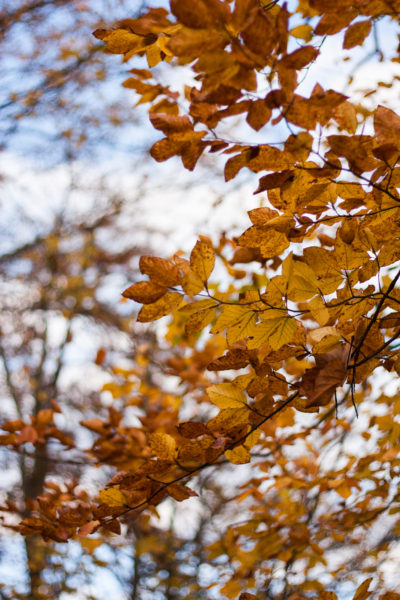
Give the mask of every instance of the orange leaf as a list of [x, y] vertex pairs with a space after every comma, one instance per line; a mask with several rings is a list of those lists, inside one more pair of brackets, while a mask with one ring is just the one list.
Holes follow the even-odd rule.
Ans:
[[152, 281], [162, 286], [172, 287], [179, 284], [181, 281], [181, 277], [177, 266], [169, 260], [157, 257], [149, 256], [141, 256], [139, 263], [139, 266], [141, 273], [148, 275]]
[[301, 48], [296, 50], [290, 54], [285, 56], [281, 61], [281, 63], [285, 68], [294, 69], [300, 69], [304, 67], [316, 59], [319, 53], [317, 49], [312, 46], [304, 46]]
[[133, 300], [139, 303], [145, 304], [149, 304], [153, 303], [162, 297], [167, 291], [167, 287], [159, 285], [159, 284], [152, 281], [148, 282], [139, 282], [132, 285], [125, 290], [122, 294], [123, 297]]
[[100, 524], [100, 521], [96, 520], [93, 520], [80, 527], [78, 530], [78, 536], [80, 537], [84, 537], [96, 531]]

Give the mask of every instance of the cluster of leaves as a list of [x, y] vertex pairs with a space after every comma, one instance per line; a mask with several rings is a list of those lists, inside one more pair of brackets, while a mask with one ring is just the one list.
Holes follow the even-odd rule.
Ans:
[[[335, 589], [346, 574], [375, 571], [375, 598], [394, 600], [399, 598], [376, 568], [379, 562], [388, 559], [399, 529], [398, 520], [369, 548], [364, 533], [388, 513], [396, 516], [399, 509], [398, 397], [383, 393], [372, 403], [371, 381], [379, 367], [389, 373], [400, 374], [400, 300], [399, 287], [400, 228], [399, 207], [400, 116], [383, 105], [368, 111], [341, 93], [316, 84], [309, 96], [299, 94], [299, 76], [319, 62], [324, 37], [342, 33], [344, 50], [364, 45], [379, 18], [388, 17], [398, 23], [400, 6], [396, 0], [352, 1], [300, 0], [296, 8], [262, 0], [200, 0], [190, 5], [186, 0], [171, 0], [169, 10], [154, 7], [138, 18], [123, 20], [117, 29], [95, 31], [110, 52], [141, 61], [124, 85], [136, 92], [140, 104], [149, 103], [150, 123], [165, 136], [154, 144], [150, 153], [159, 162], [178, 156], [190, 171], [207, 150], [224, 158], [225, 180], [233, 180], [244, 167], [260, 175], [256, 193], [267, 193], [262, 205], [249, 212], [251, 227], [235, 238], [222, 237], [217, 244], [202, 235], [186, 260], [179, 252], [170, 259], [143, 255], [138, 266], [147, 279], [133, 284], [122, 295], [142, 305], [137, 320], [144, 324], [172, 314], [166, 338], [169, 345], [164, 360], [164, 372], [179, 378], [182, 393], [179, 397], [147, 382], [141, 367], [115, 373], [116, 382], [106, 386], [115, 398], [127, 397], [126, 405], [141, 409], [137, 426], [124, 424], [124, 411], [110, 408], [108, 418], [85, 419], [81, 424], [97, 435], [89, 452], [95, 464], [112, 466], [118, 470], [95, 500], [73, 488], [67, 492], [53, 488], [38, 496], [34, 515], [24, 519], [18, 529], [25, 535], [38, 532], [47, 540], [63, 541], [97, 532], [120, 533], [120, 522], [148, 523], [158, 504], [168, 497], [180, 502], [198, 494], [189, 484], [202, 472], [250, 463], [248, 478], [233, 500], [244, 507], [245, 519], [228, 527], [208, 548], [208, 557], [221, 566], [219, 590], [226, 597], [254, 598], [244, 588], [271, 598], [299, 600], [317, 593], [326, 600], [338, 597], [324, 585]], [[228, 117], [243, 115], [244, 126], [267, 135], [271, 128], [285, 125], [289, 133], [280, 144], [230, 141], [222, 131]], [[186, 86], [184, 96], [158, 81], [155, 68], [164, 61], [191, 67], [195, 79]], [[6, 424], [5, 444], [40, 444], [43, 434], [36, 420], [29, 424]], [[356, 589], [354, 600], [369, 598], [370, 577]], [[192, 405], [195, 419], [181, 421], [179, 407]], [[336, 556], [342, 546], [351, 550], [351, 559]], [[363, 420], [361, 429], [349, 415], [360, 412]]]

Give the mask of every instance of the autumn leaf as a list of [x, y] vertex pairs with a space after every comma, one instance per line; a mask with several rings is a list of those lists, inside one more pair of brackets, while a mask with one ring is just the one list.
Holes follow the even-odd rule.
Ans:
[[168, 314], [178, 307], [182, 300], [182, 295], [176, 292], [168, 292], [158, 300], [150, 304], [147, 304], [142, 307], [138, 315], [137, 320], [140, 322], [150, 322], [158, 319]]
[[229, 408], [240, 408], [247, 404], [246, 398], [243, 392], [236, 386], [230, 383], [221, 383], [207, 388], [207, 393], [212, 403], [222, 409]]
[[370, 20], [364, 20], [353, 24], [349, 27], [347, 29], [344, 37], [343, 46], [344, 49], [350, 49], [358, 45], [361, 45], [369, 34], [371, 30], [372, 24]]
[[225, 457], [233, 464], [245, 464], [250, 462], [251, 458], [250, 452], [243, 446], [238, 446], [230, 450], [225, 450]]
[[181, 279], [177, 266], [175, 264], [168, 260], [156, 257], [148, 256], [142, 256], [140, 259], [139, 266], [141, 273], [148, 275], [152, 281], [160, 286], [172, 287], [180, 283]]
[[176, 454], [176, 442], [174, 438], [170, 435], [166, 433], [151, 433], [148, 438], [149, 444], [151, 449], [158, 458], [165, 460], [169, 460], [174, 461]]
[[108, 488], [100, 491], [99, 496], [100, 500], [105, 504], [112, 507], [123, 506], [126, 504], [126, 497], [123, 492], [115, 488]]
[[193, 272], [197, 274], [203, 282], [207, 282], [208, 279], [214, 267], [215, 259], [213, 251], [211, 246], [205, 242], [201, 241], [198, 241], [192, 251], [190, 257], [190, 265]]
[[148, 282], [143, 281], [134, 284], [127, 288], [122, 294], [125, 298], [131, 299], [137, 302], [144, 304], [151, 304], [155, 302], [163, 296], [167, 292], [167, 288], [156, 283], [152, 281]]
[[369, 597], [370, 593], [368, 590], [369, 586], [373, 579], [374, 578], [370, 577], [361, 584], [357, 589], [353, 598], [353, 600], [365, 600]]

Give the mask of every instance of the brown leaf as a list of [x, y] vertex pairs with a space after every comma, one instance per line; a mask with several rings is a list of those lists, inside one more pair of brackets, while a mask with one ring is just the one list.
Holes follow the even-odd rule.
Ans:
[[234, 369], [235, 370], [243, 368], [249, 364], [249, 353], [247, 350], [239, 349], [231, 349], [224, 355], [214, 360], [207, 365], [207, 370], [212, 371], [218, 371]]
[[358, 45], [362, 45], [364, 41], [369, 34], [371, 30], [372, 25], [371, 20], [364, 20], [349, 26], [345, 34], [343, 44], [343, 49], [350, 49]]
[[176, 483], [177, 484], [172, 484], [168, 486], [168, 493], [171, 497], [180, 502], [194, 496], [199, 496], [196, 492], [190, 488], [182, 484]]
[[224, 20], [228, 17], [229, 13], [228, 7], [217, 0], [196, 0], [195, 4], [186, 0], [170, 0], [171, 11], [183, 25], [189, 28], [196, 29], [204, 29], [213, 28], [219, 20]]
[[256, 100], [251, 103], [247, 116], [246, 121], [254, 130], [259, 131], [269, 120], [271, 116], [271, 111], [264, 100]]
[[368, 591], [369, 586], [373, 579], [371, 576], [370, 578], [366, 579], [357, 589], [353, 598], [353, 600], [366, 600], [369, 596], [371, 592]]
[[204, 423], [198, 422], [188, 421], [190, 422], [184, 422], [179, 424], [177, 428], [180, 435], [186, 438], [190, 439], [194, 439], [200, 436], [205, 435], [210, 435], [210, 432], [208, 428]]
[[379, 105], [374, 114], [374, 126], [376, 139], [382, 144], [390, 144], [399, 149], [400, 147], [400, 117], [393, 111], [381, 105]]

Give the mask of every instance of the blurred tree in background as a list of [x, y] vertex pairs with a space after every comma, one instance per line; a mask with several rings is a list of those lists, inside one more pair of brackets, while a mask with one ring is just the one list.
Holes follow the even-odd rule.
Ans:
[[[387, 67], [399, 63], [395, 42], [388, 50], [380, 44], [398, 31], [400, 6], [397, 0], [300, 0], [292, 3], [258, 0], [173, 0], [169, 3], [43, 1], [2, 7], [2, 142], [7, 163], [35, 158], [35, 168], [50, 169], [50, 194], [57, 194], [55, 174], [68, 178], [60, 201], [30, 191], [9, 214], [17, 239], [2, 225], [0, 349], [4, 395], [1, 442], [4, 450], [4, 598], [106, 598], [110, 594], [137, 599], [235, 598], [281, 600], [398, 599], [399, 401], [395, 381], [399, 371], [399, 260], [398, 176], [400, 118], [383, 101], [385, 90], [395, 91], [398, 79]], [[151, 194], [167, 191], [171, 176], [154, 186], [145, 151], [152, 143], [151, 154], [158, 162], [178, 158], [191, 171], [199, 160], [225, 173], [225, 181], [244, 181], [242, 169], [261, 174], [257, 191], [265, 196], [249, 214], [252, 225], [240, 235], [201, 236], [187, 258], [179, 251], [168, 261], [158, 240], [155, 257], [139, 213]], [[345, 93], [307, 82], [316, 68], [316, 81], [324, 77], [324, 58], [335, 46], [342, 62], [356, 60]], [[353, 74], [365, 60], [379, 60], [379, 71], [390, 76], [362, 92], [353, 89]], [[103, 169], [118, 165], [135, 170], [135, 191], [120, 191]], [[134, 90], [139, 105], [150, 105], [150, 119], [161, 140], [142, 126], [143, 108], [129, 109], [128, 90]], [[134, 328], [130, 307], [117, 299], [129, 281], [124, 297], [142, 305]], [[123, 89], [118, 85], [126, 72], [104, 49], [133, 62]], [[14, 174], [9, 165], [4, 174], [5, 207]], [[168, 315], [172, 318], [156, 330], [141, 325]], [[21, 553], [15, 530], [25, 536], [25, 558]], [[125, 151], [136, 155], [129, 164]]]

